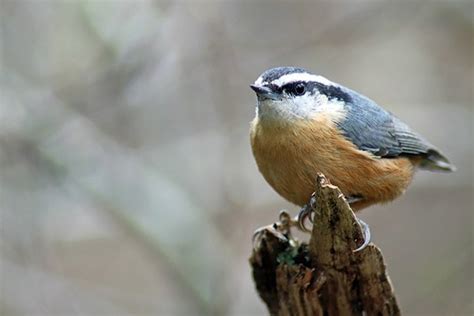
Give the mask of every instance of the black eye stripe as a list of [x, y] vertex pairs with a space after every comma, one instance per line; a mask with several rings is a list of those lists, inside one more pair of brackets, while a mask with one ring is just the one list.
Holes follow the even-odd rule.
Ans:
[[314, 86], [314, 88], [318, 90], [319, 92], [320, 93], [325, 95], [330, 99], [335, 99], [343, 101], [347, 103], [353, 102], [351, 97], [347, 92], [343, 91], [340, 87], [331, 85], [325, 85], [321, 83], [317, 82], [313, 82]]
[[306, 91], [310, 90], [308, 88], [308, 84], [307, 82], [299, 81], [297, 82], [293, 82], [286, 84], [281, 87], [282, 90], [287, 92], [288, 94], [297, 95], [303, 95]]
[[[337, 99], [343, 101], [347, 103], [351, 102], [352, 100], [349, 94], [341, 89], [340, 87], [331, 85], [326, 85], [322, 83], [313, 81], [307, 81], [309, 82], [301, 81], [297, 81], [295, 82], [287, 83], [280, 88], [280, 91], [285, 91], [289, 94], [294, 95], [301, 95], [308, 92], [313, 95], [316, 91], [327, 96], [329, 100], [330, 99]], [[298, 85], [304, 85], [305, 91], [301, 94], [296, 92]]]

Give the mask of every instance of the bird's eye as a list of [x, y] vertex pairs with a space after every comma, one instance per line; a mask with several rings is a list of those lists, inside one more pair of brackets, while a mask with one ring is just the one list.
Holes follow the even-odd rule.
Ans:
[[303, 95], [305, 93], [306, 89], [305, 85], [302, 83], [298, 83], [300, 84], [297, 84], [294, 88], [295, 95]]
[[305, 83], [301, 82], [297, 82], [299, 83], [291, 83], [287, 84], [281, 88], [282, 91], [289, 95], [298, 96], [304, 95], [306, 91], [306, 87]]

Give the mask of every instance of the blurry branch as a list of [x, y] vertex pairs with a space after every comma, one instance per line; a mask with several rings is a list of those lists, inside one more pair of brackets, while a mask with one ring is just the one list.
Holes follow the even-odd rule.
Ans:
[[[165, 175], [157, 167], [138, 156], [135, 152], [106, 135], [93, 122], [56, 99], [51, 97], [48, 104], [49, 111], [35, 112], [36, 109], [30, 109], [30, 103], [25, 102], [25, 112], [38, 115], [36, 119], [22, 126], [22, 130], [16, 132], [29, 147], [33, 147], [36, 156], [53, 170], [67, 189], [83, 195], [103, 209], [111, 219], [154, 254], [161, 267], [165, 266], [176, 281], [175, 286], [187, 294], [187, 303], [198, 307], [197, 314], [209, 314], [218, 309], [222, 309], [226, 299], [225, 292], [216, 293], [213, 285], [223, 272], [230, 248], [213, 225], [208, 213], [203, 210], [184, 190]], [[214, 249], [221, 249], [222, 256], [214, 256]], [[200, 236], [198, 240], [188, 236]], [[176, 249], [186, 249], [186, 251], [176, 251]]]
[[314, 211], [314, 224], [309, 243], [298, 245], [289, 232], [281, 231], [279, 223], [265, 227], [258, 232], [254, 240], [254, 249], [250, 259], [257, 290], [260, 296], [266, 304], [271, 315], [400, 315], [400, 311], [388, 276], [381, 252], [377, 247], [371, 244], [362, 251], [354, 252], [357, 247], [357, 242], [362, 236], [359, 225], [354, 214], [338, 188], [332, 185], [323, 175], [319, 175], [315, 194], [308, 206]]

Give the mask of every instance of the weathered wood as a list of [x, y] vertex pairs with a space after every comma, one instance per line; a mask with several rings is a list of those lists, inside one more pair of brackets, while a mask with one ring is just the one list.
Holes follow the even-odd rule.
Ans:
[[271, 315], [401, 315], [386, 269], [381, 252], [377, 247], [371, 244], [361, 251], [353, 252], [362, 241], [362, 233], [356, 217], [340, 191], [336, 186], [331, 185], [321, 173], [317, 179], [315, 192], [308, 205], [314, 212], [314, 223], [309, 242], [300, 244], [291, 236], [287, 223], [278, 222], [259, 230], [254, 237], [254, 248], [250, 260], [257, 291], [266, 304]]

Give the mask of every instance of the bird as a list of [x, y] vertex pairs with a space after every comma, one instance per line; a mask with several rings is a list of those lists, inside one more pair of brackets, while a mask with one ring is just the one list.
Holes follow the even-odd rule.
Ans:
[[[316, 175], [321, 172], [335, 185], [340, 189], [352, 209], [356, 212], [375, 204], [392, 201], [404, 193], [412, 180], [416, 170], [420, 169], [450, 172], [455, 170], [454, 165], [434, 146], [400, 119], [367, 97], [342, 85], [298, 67], [278, 67], [264, 71], [250, 87], [257, 95], [256, 114], [250, 126], [250, 140], [253, 154], [260, 173], [276, 192], [290, 202], [302, 207], [308, 202], [314, 192]], [[365, 245], [370, 238], [369, 226], [360, 220], [366, 235]], [[303, 208], [299, 215], [299, 224], [308, 214], [308, 208]]]

